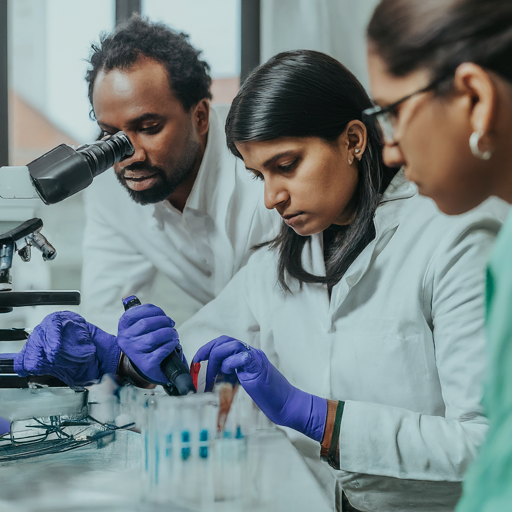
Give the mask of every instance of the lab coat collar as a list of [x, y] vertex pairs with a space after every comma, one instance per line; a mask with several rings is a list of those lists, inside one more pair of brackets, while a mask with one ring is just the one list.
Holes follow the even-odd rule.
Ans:
[[413, 197], [417, 192], [416, 186], [405, 178], [404, 170], [405, 169], [401, 168], [394, 177], [384, 192], [381, 199], [380, 204], [391, 201], [399, 199], [403, 199]]
[[[409, 199], [417, 194], [417, 190], [414, 184], [406, 180], [403, 170], [399, 170], [383, 194], [379, 206], [376, 211], [374, 219], [376, 234], [375, 238], [369, 243], [349, 268], [341, 280], [332, 290], [330, 307], [331, 311], [330, 318], [341, 304], [350, 291], [360, 280], [367, 270], [374, 257], [376, 249], [380, 252], [391, 239], [401, 221], [401, 217]], [[325, 276], [325, 266], [323, 252], [323, 237], [320, 233], [312, 236], [303, 253], [302, 261], [305, 270], [315, 275]]]
[[376, 232], [375, 240], [377, 241], [383, 236], [385, 232], [396, 227], [400, 224], [402, 213], [407, 203], [406, 199], [409, 199], [417, 194], [417, 190], [416, 186], [405, 178], [404, 170], [400, 169], [382, 195], [381, 200], [375, 214], [374, 220]]
[[375, 237], [349, 268], [338, 284], [334, 287], [331, 295], [330, 312], [330, 329], [334, 325], [335, 315], [352, 288], [356, 286], [365, 274], [373, 260], [381, 253], [392, 238], [401, 222], [403, 213], [408, 203], [408, 200], [417, 194], [417, 190], [414, 184], [406, 180], [402, 168], [395, 176], [383, 194], [375, 214], [374, 221], [376, 233]]

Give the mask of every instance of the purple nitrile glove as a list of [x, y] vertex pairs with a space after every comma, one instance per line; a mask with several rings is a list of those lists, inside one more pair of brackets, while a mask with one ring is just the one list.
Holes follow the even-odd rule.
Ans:
[[184, 361], [183, 352], [179, 343], [178, 333], [174, 328], [175, 322], [165, 314], [161, 308], [151, 304], [145, 304], [128, 309], [119, 320], [117, 342], [121, 349], [149, 382], [165, 385], [168, 381], [160, 366], [163, 360], [178, 347]]
[[106, 373], [115, 374], [120, 356], [120, 350], [116, 342], [116, 337], [105, 332], [93, 325], [86, 322], [84, 318], [74, 312], [63, 311], [50, 314], [36, 327], [23, 348], [14, 358], [14, 370], [22, 377], [30, 375], [51, 375], [58, 378], [70, 386], [89, 383], [97, 380]]
[[287, 380], [270, 362], [262, 350], [253, 348], [238, 340], [227, 336], [221, 336], [200, 348], [193, 359], [194, 364], [208, 359], [205, 391], [210, 391], [213, 386], [215, 379], [219, 373], [230, 374], [236, 373], [242, 386], [268, 418], [276, 424], [292, 428], [321, 443], [325, 428], [327, 413], [327, 400], [307, 393], [291, 385]]
[[11, 422], [7, 419], [0, 417], [0, 435], [10, 432], [10, 428]]

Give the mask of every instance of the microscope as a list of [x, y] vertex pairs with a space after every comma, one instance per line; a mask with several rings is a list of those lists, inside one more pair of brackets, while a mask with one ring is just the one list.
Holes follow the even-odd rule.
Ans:
[[[92, 183], [93, 179], [117, 163], [132, 155], [135, 150], [124, 131], [77, 148], [62, 144], [25, 166], [0, 168], [0, 198], [13, 200], [39, 198], [47, 205], [55, 204], [84, 189]], [[29, 262], [33, 248], [41, 252], [44, 260], [53, 260], [57, 253], [55, 249], [41, 232], [44, 223], [38, 218], [32, 218], [5, 232], [0, 232], [0, 313], [9, 313], [16, 307], [50, 305], [68, 306], [80, 304], [80, 293], [76, 291], [13, 291], [11, 273], [14, 257], [17, 252], [23, 262]], [[13, 360], [3, 359], [0, 363], [0, 388], [27, 388], [31, 384], [38, 383], [52, 387], [66, 386], [61, 381], [53, 377], [19, 377], [14, 371]], [[24, 329], [0, 329], [0, 341], [14, 341], [27, 339], [30, 333]]]

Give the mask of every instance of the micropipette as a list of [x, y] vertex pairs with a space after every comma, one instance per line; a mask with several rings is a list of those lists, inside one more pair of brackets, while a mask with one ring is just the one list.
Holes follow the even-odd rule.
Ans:
[[[186, 395], [197, 392], [192, 377], [186, 364], [182, 359], [181, 347], [179, 346], [161, 362], [161, 369], [168, 379], [168, 383], [163, 385], [166, 392], [171, 395]], [[135, 295], [131, 295], [123, 299], [123, 303], [125, 311], [134, 307], [142, 305], [140, 301]], [[147, 376], [145, 375], [131, 362], [132, 366], [144, 379], [149, 380]], [[158, 381], [153, 383], [160, 384]]]

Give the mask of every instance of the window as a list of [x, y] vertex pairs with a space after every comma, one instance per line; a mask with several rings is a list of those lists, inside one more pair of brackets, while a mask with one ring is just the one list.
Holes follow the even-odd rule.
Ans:
[[172, 28], [188, 34], [192, 45], [197, 49], [202, 51], [202, 58], [211, 66], [213, 103], [230, 103], [238, 91], [239, 87], [240, 65], [240, 0], [142, 0], [142, 14], [149, 17], [153, 21], [161, 21]]
[[[78, 145], [95, 139], [98, 133], [97, 125], [89, 117], [89, 105], [85, 80], [90, 43], [97, 40], [101, 31], [112, 31], [115, 25], [115, 0], [8, 0], [9, 50], [9, 113], [10, 165], [24, 165], [61, 143]], [[0, 199], [0, 223], [7, 221], [20, 223], [32, 217], [39, 217], [44, 221], [43, 233], [57, 250], [58, 256], [53, 262], [43, 262], [38, 251], [33, 251], [31, 263], [23, 263], [16, 255], [12, 270], [14, 289], [79, 289], [82, 255], [81, 245], [84, 222], [82, 198], [79, 194], [62, 203], [47, 207], [36, 201], [10, 203]], [[34, 326], [49, 312], [47, 307], [35, 308], [21, 308], [0, 318], [8, 326]]]

